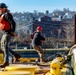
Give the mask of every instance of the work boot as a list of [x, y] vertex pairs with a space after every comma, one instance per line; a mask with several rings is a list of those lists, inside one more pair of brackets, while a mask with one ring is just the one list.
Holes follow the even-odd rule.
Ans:
[[18, 61], [21, 57], [19, 54], [15, 54], [15, 57], [14, 62]]
[[4, 67], [9, 66], [9, 62], [7, 61], [2, 65], [0, 65], [1, 68], [6, 68]]

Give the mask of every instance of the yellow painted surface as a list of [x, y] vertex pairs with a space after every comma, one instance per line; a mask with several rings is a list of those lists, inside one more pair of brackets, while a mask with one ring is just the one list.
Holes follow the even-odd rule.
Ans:
[[4, 60], [4, 58], [3, 53], [0, 53], [0, 64], [3, 64]]
[[31, 73], [31, 75], [34, 75], [35, 73], [35, 69], [36, 71], [37, 66], [29, 65], [18, 64], [15, 64], [5, 67], [5, 70], [8, 71], [30, 71]]
[[[66, 75], [66, 70], [67, 72], [66, 68], [62, 68], [64, 69], [61, 69], [61, 75], [63, 75], [64, 72]], [[49, 71], [44, 74], [46, 75], [52, 75], [50, 71]], [[53, 74], [56, 75], [58, 74]]]
[[61, 75], [61, 72], [60, 65], [61, 67], [60, 62], [60, 58], [55, 58], [50, 64], [50, 73], [52, 73], [54, 75]]
[[45, 75], [52, 75], [49, 70], [46, 74], [45, 72]]
[[62, 68], [61, 71], [62, 72], [66, 72], [66, 68]]
[[30, 75], [32, 74], [28, 71], [2, 71], [4, 72], [0, 72], [0, 75]]
[[29, 62], [38, 60], [38, 58], [20, 58], [20, 60], [19, 58], [20, 62], [23, 62], [21, 63], [25, 62]]

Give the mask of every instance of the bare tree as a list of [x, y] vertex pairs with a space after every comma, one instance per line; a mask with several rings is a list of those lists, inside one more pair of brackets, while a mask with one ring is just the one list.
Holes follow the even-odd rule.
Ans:
[[73, 21], [67, 20], [66, 23], [66, 25], [63, 25], [63, 29], [65, 33], [65, 36], [67, 41], [67, 45], [69, 45], [69, 41], [74, 41], [74, 25]]

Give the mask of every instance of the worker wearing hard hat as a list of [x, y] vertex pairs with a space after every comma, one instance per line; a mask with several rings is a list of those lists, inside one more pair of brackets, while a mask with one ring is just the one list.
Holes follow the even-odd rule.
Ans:
[[43, 41], [46, 39], [42, 36], [41, 31], [42, 33], [42, 27], [40, 26], [39, 25], [36, 29], [36, 30], [33, 35], [32, 42], [32, 46], [38, 53], [40, 58], [40, 62], [44, 62], [45, 61], [42, 48], [41, 46], [42, 42]]

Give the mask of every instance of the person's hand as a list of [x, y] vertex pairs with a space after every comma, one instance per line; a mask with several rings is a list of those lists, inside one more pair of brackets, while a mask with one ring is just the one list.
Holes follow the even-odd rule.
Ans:
[[11, 36], [15, 36], [14, 37], [17, 35], [13, 32], [11, 32]]

